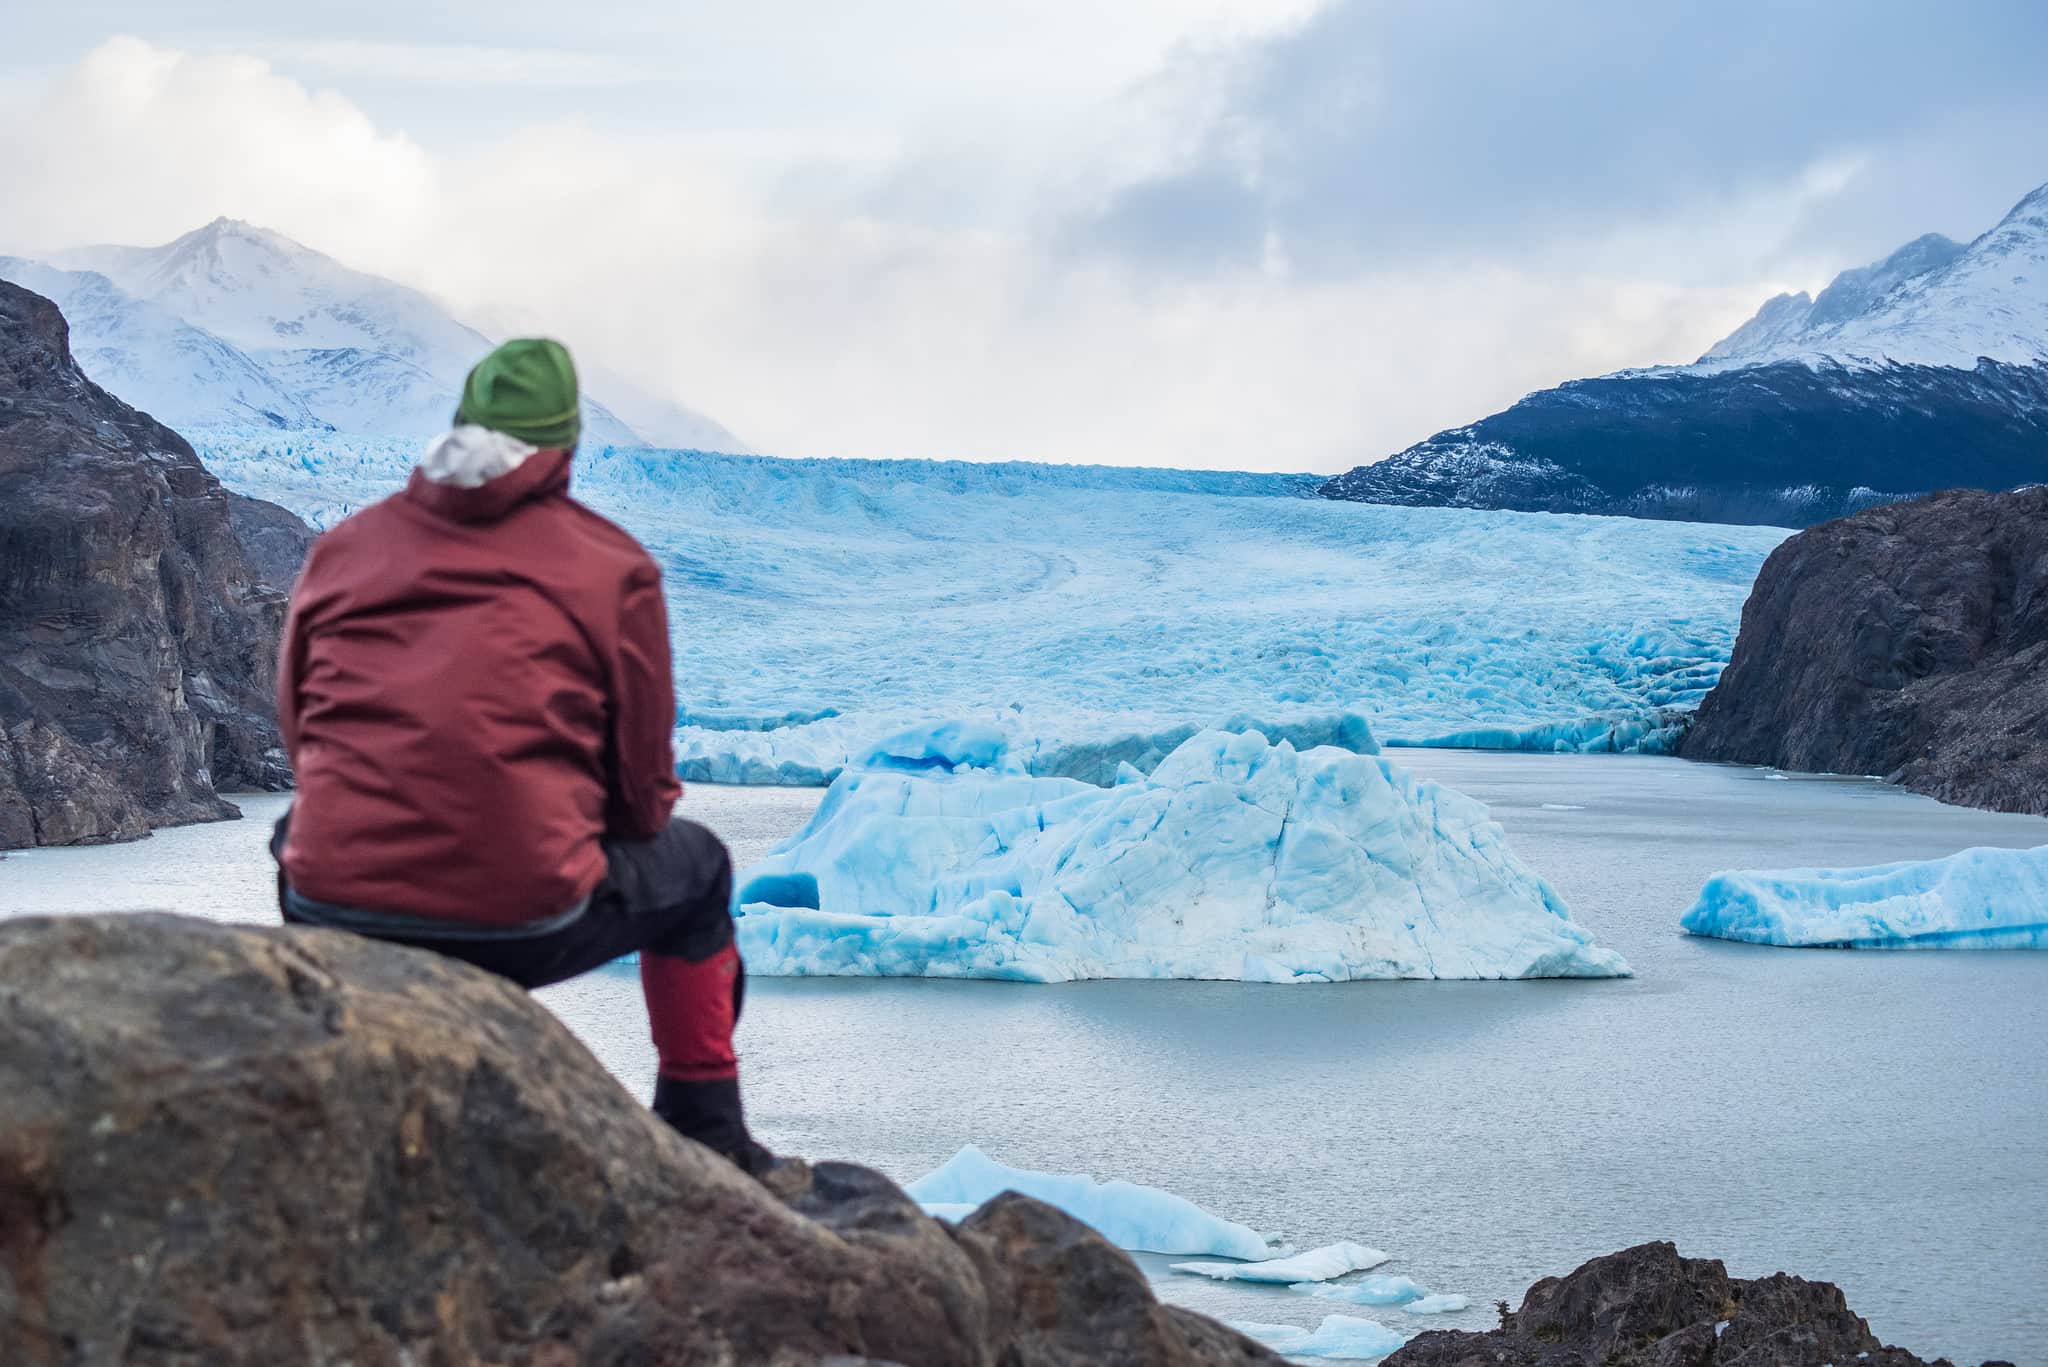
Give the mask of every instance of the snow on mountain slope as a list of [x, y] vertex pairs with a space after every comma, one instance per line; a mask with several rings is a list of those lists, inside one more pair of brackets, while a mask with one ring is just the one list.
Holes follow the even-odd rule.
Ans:
[[359, 349], [386, 353], [458, 382], [466, 368], [458, 360], [478, 356], [491, 345], [483, 335], [456, 321], [423, 293], [347, 267], [276, 232], [222, 217], [161, 247], [85, 246], [54, 254], [54, 264], [99, 271], [126, 289], [252, 352], [266, 348]]
[[[468, 368], [492, 345], [482, 333], [458, 321], [422, 292], [355, 269], [266, 229], [222, 217], [161, 247], [89, 246], [54, 253], [48, 262], [65, 270], [93, 272], [136, 300], [240, 353], [303, 413], [277, 409], [284, 426], [322, 426], [374, 435], [428, 437], [446, 427]], [[186, 425], [235, 425], [252, 419], [251, 399], [225, 392], [219, 376], [225, 360], [190, 368], [189, 394], [180, 390], [176, 379], [195, 351], [166, 343], [161, 323], [129, 333], [111, 323], [104, 345], [127, 353], [133, 370], [150, 374], [164, 405]], [[607, 393], [611, 377], [600, 370], [600, 383], [586, 384], [585, 445], [642, 445], [653, 439], [695, 447], [739, 444], [720, 425], [682, 406], [628, 388], [619, 391], [658, 428], [658, 434], [640, 433], [589, 392]], [[103, 379], [110, 389], [134, 400], [115, 379]]]
[[587, 387], [605, 396], [609, 410], [654, 448], [739, 454], [752, 454], [752, 447], [715, 420], [682, 404], [652, 393], [615, 371], [599, 365], [591, 365], [584, 377]]
[[[577, 458], [577, 496], [643, 539], [663, 569], [682, 719], [677, 746], [688, 779], [822, 784], [886, 736], [937, 717], [993, 725], [1031, 771], [1110, 782], [1120, 760], [1147, 768], [1202, 726], [1254, 724], [1272, 739], [1359, 749], [1357, 717], [1383, 740], [1537, 749], [1656, 749], [1727, 663], [1747, 589], [1782, 531], [1357, 505], [1311, 497], [1313, 476], [957, 462], [808, 460], [617, 450]], [[230, 487], [271, 498], [323, 526], [400, 486], [418, 450], [408, 442], [241, 431], [191, 434], [208, 466]]]
[[1940, 234], [1926, 234], [1872, 265], [1844, 270], [1815, 298], [1802, 293], [1775, 296], [1750, 320], [1699, 358], [1701, 364], [1720, 361], [1753, 361], [1814, 346], [1834, 330], [1872, 309], [1903, 282], [1952, 263], [1967, 248]]
[[151, 303], [133, 297], [98, 272], [65, 270], [18, 258], [0, 257], [0, 276], [56, 301], [69, 325], [74, 357], [91, 380], [173, 428], [226, 422], [289, 429], [315, 429], [324, 425], [298, 397], [299, 391], [228, 342]]
[[2048, 363], [2048, 184], [2023, 198], [1996, 226], [1965, 247], [1936, 233], [1923, 236], [1879, 262], [1840, 274], [1810, 305], [1794, 327], [1782, 326], [1798, 296], [1778, 296], [1747, 324], [1701, 357], [1700, 366], [1754, 365], [1777, 361], [1830, 359], [1841, 362], [1973, 368], [1981, 357], [2014, 365]]

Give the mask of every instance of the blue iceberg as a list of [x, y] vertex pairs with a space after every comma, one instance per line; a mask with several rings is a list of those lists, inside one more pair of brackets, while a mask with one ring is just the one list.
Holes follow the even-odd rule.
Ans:
[[1626, 975], [1626, 963], [1574, 922], [1554, 890], [1513, 856], [1482, 804], [1413, 776], [1387, 759], [1326, 747], [1303, 752], [1255, 733], [1204, 732], [1188, 739], [1146, 776], [1126, 765], [1111, 788], [1029, 774], [1012, 752], [990, 753], [985, 732], [946, 725], [894, 739], [878, 766], [843, 772], [806, 826], [749, 871], [740, 883], [738, 937], [750, 969], [761, 974], [976, 977], [1052, 982], [1092, 978], [1202, 978], [1284, 983], [1411, 978], [1490, 979]]
[[2048, 948], [2048, 846], [2028, 850], [1973, 848], [1944, 858], [1859, 868], [1723, 872], [1711, 877], [1681, 923], [1694, 935], [1788, 947], [1936, 949]]
[[1255, 1339], [1290, 1359], [1371, 1360], [1385, 1357], [1402, 1347], [1406, 1340], [1400, 1333], [1371, 1319], [1335, 1314], [1325, 1317], [1314, 1331], [1297, 1326], [1249, 1321], [1232, 1321], [1231, 1327]]
[[1294, 1289], [1308, 1292], [1319, 1298], [1366, 1306], [1390, 1306], [1423, 1299], [1431, 1294], [1406, 1276], [1381, 1274], [1366, 1277], [1356, 1282], [1326, 1285], [1313, 1282], [1295, 1284]]
[[1340, 1242], [1300, 1253], [1250, 1262], [1189, 1262], [1171, 1264], [1173, 1271], [1215, 1279], [1295, 1286], [1323, 1282], [1352, 1272], [1372, 1268], [1388, 1261], [1391, 1255], [1381, 1250], [1352, 1242]]
[[1219, 1217], [1170, 1192], [1122, 1181], [1098, 1182], [1088, 1175], [1060, 1175], [1008, 1167], [970, 1145], [931, 1173], [907, 1185], [906, 1192], [936, 1217], [958, 1220], [1002, 1192], [1013, 1191], [1051, 1204], [1091, 1227], [1122, 1249], [1177, 1255], [1194, 1254], [1261, 1260], [1274, 1252], [1265, 1237], [1246, 1226]]

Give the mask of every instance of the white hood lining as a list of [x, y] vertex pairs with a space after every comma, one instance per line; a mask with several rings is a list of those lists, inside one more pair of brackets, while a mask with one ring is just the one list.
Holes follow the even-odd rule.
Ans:
[[434, 440], [421, 458], [419, 468], [430, 482], [472, 490], [517, 468], [540, 449], [515, 437], [474, 424], [462, 424]]

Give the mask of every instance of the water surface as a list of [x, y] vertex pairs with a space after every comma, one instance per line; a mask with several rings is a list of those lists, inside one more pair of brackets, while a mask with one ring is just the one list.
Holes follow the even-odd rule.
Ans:
[[[854, 980], [757, 982], [741, 1034], [749, 1102], [764, 1137], [795, 1153], [855, 1158], [908, 1180], [972, 1141], [1014, 1164], [1151, 1182], [1301, 1244], [1356, 1238], [1396, 1254], [1386, 1270], [1474, 1300], [1470, 1313], [1421, 1319], [1175, 1276], [1147, 1258], [1170, 1298], [1222, 1316], [1311, 1324], [1328, 1309], [1373, 1315], [1400, 1328], [1487, 1325], [1493, 1303], [1593, 1255], [1659, 1236], [1749, 1276], [1782, 1269], [1837, 1281], [1882, 1337], [1930, 1356], [2048, 1361], [2048, 1050], [2048, 953], [1854, 953], [1741, 947], [1682, 936], [1676, 924], [1707, 874], [1725, 867], [1868, 863], [1943, 855], [1968, 846], [2048, 844], [2048, 821], [1952, 809], [1873, 784], [1641, 758], [1402, 750], [1395, 759], [1490, 803], [1520, 854], [1556, 884], [1581, 920], [1630, 959], [1637, 978], [1603, 982], [1350, 984], [1321, 986], [1123, 982], [1060, 985]], [[247, 921], [270, 918], [264, 825], [256, 820], [164, 832], [133, 845], [12, 855], [0, 864], [0, 910], [20, 912], [160, 907]], [[540, 994], [621, 1078], [643, 1089], [653, 1068], [634, 974], [610, 970]], [[817, 801], [814, 791], [693, 788], [684, 808], [722, 831], [743, 861], [795, 828]], [[274, 815], [282, 798], [247, 798], [251, 818]]]

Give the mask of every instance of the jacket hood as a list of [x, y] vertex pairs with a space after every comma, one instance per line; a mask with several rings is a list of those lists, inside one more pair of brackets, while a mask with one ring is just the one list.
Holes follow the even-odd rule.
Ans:
[[518, 464], [472, 487], [435, 480], [423, 465], [413, 471], [403, 496], [410, 502], [439, 517], [461, 523], [486, 523], [501, 520], [521, 505], [567, 491], [570, 477], [571, 452], [564, 449], [541, 448], [522, 458]]
[[419, 461], [419, 467], [432, 482], [473, 489], [516, 468], [541, 448], [515, 436], [472, 423], [461, 423], [431, 443]]

